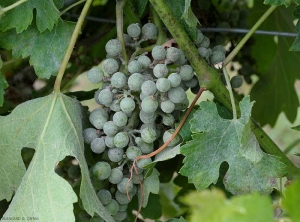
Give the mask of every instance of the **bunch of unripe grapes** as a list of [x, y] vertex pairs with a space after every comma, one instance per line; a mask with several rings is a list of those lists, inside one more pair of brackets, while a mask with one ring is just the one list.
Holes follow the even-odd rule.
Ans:
[[[161, 45], [155, 45], [150, 52], [137, 55], [141, 42], [155, 39], [158, 33], [157, 28], [153, 23], [147, 23], [141, 27], [137, 24], [128, 25], [127, 32], [124, 36], [127, 53], [134, 50], [128, 63], [122, 58], [122, 45], [118, 39], [110, 39], [105, 46], [107, 57], [100, 65], [89, 70], [87, 74], [89, 81], [96, 84], [102, 83], [102, 87], [95, 93], [95, 101], [99, 104], [99, 108], [94, 109], [90, 114], [89, 119], [93, 127], [84, 130], [83, 135], [85, 143], [90, 145], [91, 150], [96, 154], [101, 155], [101, 161], [97, 162], [90, 170], [93, 178], [103, 182], [103, 188], [97, 191], [98, 198], [116, 221], [123, 221], [127, 215], [126, 209], [133, 196], [141, 192], [140, 185], [143, 181], [146, 171], [143, 167], [151, 163], [151, 158], [137, 160], [137, 171], [134, 171], [130, 181], [130, 169], [136, 157], [151, 153], [171, 137], [175, 129], [175, 122], [188, 107], [189, 103], [186, 92], [190, 88], [192, 92], [197, 93], [200, 87], [199, 82], [192, 67], [188, 63], [182, 50], [172, 46], [165, 47]], [[210, 40], [199, 31], [197, 40], [195, 44], [198, 48], [199, 54], [212, 64], [220, 63], [225, 57], [225, 51], [223, 47], [217, 46], [212, 49], [208, 48]], [[178, 134], [168, 146], [173, 148], [182, 141]], [[130, 199], [126, 196], [128, 191]]]

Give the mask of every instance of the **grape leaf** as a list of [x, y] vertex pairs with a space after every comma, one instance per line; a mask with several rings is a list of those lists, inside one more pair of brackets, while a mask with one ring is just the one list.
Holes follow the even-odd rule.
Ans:
[[[292, 44], [293, 40], [288, 37], [282, 37], [278, 36], [278, 42], [275, 42], [273, 36], [268, 36], [254, 35], [255, 43], [252, 47], [252, 57], [259, 61], [255, 64], [254, 68], [259, 77], [259, 81], [254, 86], [251, 91], [251, 98], [257, 102], [253, 109], [253, 117], [262, 125], [269, 124], [273, 127], [280, 112], [284, 112], [290, 122], [294, 122], [297, 114], [297, 109], [299, 105], [299, 100], [295, 90], [294, 84], [296, 79], [299, 79], [299, 74], [296, 68], [299, 66], [300, 56], [298, 52], [287, 51]], [[278, 7], [261, 26], [260, 29], [265, 30], [272, 30], [290, 32], [294, 31], [295, 27], [293, 24], [292, 8]], [[260, 1], [256, 1], [249, 14], [251, 24], [254, 24], [261, 15], [267, 10], [268, 6], [263, 5]], [[262, 49], [264, 49], [267, 53], [262, 53]]]
[[5, 90], [8, 86], [8, 84], [5, 78], [1, 72], [2, 65], [3, 63], [0, 55], [0, 108], [3, 104], [4, 100], [4, 92], [5, 94], [4, 88]]
[[176, 218], [173, 218], [166, 221], [167, 222], [186, 222], [186, 220], [182, 217], [178, 218], [180, 219]]
[[185, 155], [184, 164], [180, 171], [182, 175], [187, 176], [190, 182], [194, 183], [198, 190], [202, 190], [208, 187], [212, 183], [216, 184], [219, 176], [219, 169], [221, 164], [226, 161], [230, 166], [225, 176], [224, 181], [225, 188], [233, 194], [241, 194], [256, 191], [263, 193], [270, 193], [275, 186], [276, 182], [275, 178], [283, 176], [285, 172], [285, 165], [279, 161], [278, 157], [272, 156], [262, 152], [253, 133], [251, 132], [250, 127], [249, 120], [253, 103], [250, 103], [250, 97], [245, 97], [240, 103], [241, 115], [240, 119], [234, 120], [224, 119], [219, 116], [217, 108], [215, 104], [211, 102], [202, 102], [198, 111], [194, 114], [194, 118], [191, 121], [191, 131], [194, 133], [193, 140], [181, 147], [181, 153]]
[[283, 208], [287, 211], [289, 216], [292, 220], [293, 221], [299, 221], [300, 217], [299, 205], [300, 201], [300, 192], [299, 194], [300, 186], [300, 181], [294, 181], [289, 187], [288, 185], [286, 192], [285, 190], [285, 195], [282, 201]]
[[195, 15], [192, 11], [191, 6], [191, 0], [185, 0], [185, 4], [184, 13], [183, 11], [182, 17], [186, 22], [189, 27], [196, 27], [199, 22], [200, 25], [200, 23]]
[[300, 131], [300, 125], [293, 127], [291, 128], [298, 131]]
[[139, 17], [141, 18], [144, 12], [148, 2], [148, 0], [135, 0], [134, 3], [136, 6], [137, 12]]
[[[140, 187], [138, 189], [138, 194], [139, 205], [140, 207], [141, 203], [144, 208], [147, 206], [148, 200], [150, 193], [157, 194], [158, 194], [159, 190], [159, 183], [160, 185], [159, 178], [159, 172], [154, 168], [151, 175], [147, 177], [143, 180], [143, 193], [143, 195]], [[144, 195], [143, 199], [141, 196]], [[142, 201], [143, 200], [143, 203]]]
[[[40, 221], [75, 221], [73, 213], [73, 203], [77, 201], [77, 197], [69, 183], [54, 172], [54, 168], [56, 164], [67, 156], [74, 156], [78, 161], [80, 165], [82, 175], [81, 179], [80, 194], [83, 206], [90, 215], [98, 214], [108, 221], [114, 221], [110, 215], [105, 209], [98, 199], [90, 180], [88, 168], [84, 156], [84, 150], [82, 134], [80, 105], [77, 101], [66, 96], [60, 93], [54, 93], [48, 96], [26, 102], [16, 107], [10, 115], [4, 117], [0, 116], [0, 187], [1, 191], [0, 196], [0, 200], [5, 199], [9, 201], [16, 190], [15, 196], [3, 217], [38, 217]], [[27, 170], [27, 172], [21, 156], [21, 148], [26, 147], [35, 149], [35, 154]]]
[[[33, 10], [35, 9], [36, 13], [35, 15], [37, 28], [39, 32], [43, 32], [47, 29], [51, 31], [56, 23], [57, 24], [59, 16], [59, 11], [56, 7], [54, 2], [51, 0], [28, 0], [28, 1], [5, 13], [0, 20], [0, 30], [5, 31], [16, 27], [16, 32], [19, 33], [27, 29], [33, 20]], [[1, 0], [1, 7], [9, 6], [18, 1], [19, 0]]]
[[[192, 21], [191, 20], [191, 15], [188, 16], [188, 18], [187, 20], [184, 16], [183, 17], [186, 6], [186, 0], [168, 0], [166, 2], [172, 11], [175, 17], [179, 20], [181, 24], [184, 28], [185, 30], [190, 36], [193, 40], [196, 40], [196, 30], [197, 22], [196, 24]], [[191, 11], [192, 15], [194, 15]]]
[[265, 0], [264, 3], [264, 4], [271, 5], [275, 5], [277, 6], [282, 5], [284, 4], [287, 8], [292, 2], [292, 0]]
[[245, 222], [260, 221], [269, 222], [273, 222], [273, 211], [271, 201], [268, 196], [262, 196], [256, 193], [256, 194], [247, 195], [234, 197], [229, 200], [227, 200], [224, 193], [220, 190], [216, 189], [210, 190], [205, 190], [201, 192], [192, 192], [182, 198], [182, 202], [187, 205], [190, 212], [190, 220], [188, 221], [195, 222], [201, 221], [218, 222], [224, 222], [228, 221], [233, 222], [238, 222], [242, 221]]
[[67, 48], [74, 28], [74, 24], [69, 22], [65, 22], [59, 19], [58, 25], [54, 27], [53, 31], [46, 31], [40, 34], [35, 25], [30, 26], [27, 30], [19, 34], [12, 30], [2, 33], [0, 31], [0, 47], [7, 49], [12, 49], [12, 53], [14, 58], [30, 56], [29, 64], [33, 65], [36, 73], [40, 78], [48, 78], [52, 75], [56, 75], [59, 69], [62, 62], [63, 57]]

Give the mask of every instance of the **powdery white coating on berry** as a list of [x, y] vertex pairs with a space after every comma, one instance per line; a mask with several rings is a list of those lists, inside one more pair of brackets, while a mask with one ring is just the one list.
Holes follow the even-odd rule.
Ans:
[[213, 65], [216, 64], [221, 63], [225, 60], [225, 56], [223, 52], [221, 51], [213, 51], [212, 56], [210, 58], [211, 65], [212, 63]]
[[121, 127], [125, 126], [127, 124], [128, 118], [126, 114], [127, 113], [125, 113], [121, 111], [117, 112], [113, 115], [113, 122], [114, 122], [116, 126]]
[[111, 215], [115, 215], [118, 211], [119, 209], [119, 205], [117, 201], [113, 199], [106, 205], [105, 204], [105, 208]]
[[141, 130], [141, 138], [147, 143], [151, 143], [155, 141], [156, 139], [156, 131], [151, 127], [147, 127]]
[[98, 109], [94, 109], [91, 113], [89, 117], [89, 119], [91, 123], [94, 127], [98, 129], [102, 129], [105, 122], [107, 122], [108, 118], [108, 113], [102, 108], [96, 108]]
[[113, 74], [111, 78], [111, 83], [112, 87], [118, 88], [122, 88], [126, 85], [127, 81], [127, 79], [125, 75], [126, 74], [124, 74], [121, 72], [117, 72]]
[[98, 162], [93, 166], [92, 170], [93, 174], [96, 178], [100, 180], [104, 180], [108, 178], [111, 172], [111, 168], [110, 166], [107, 162], [101, 161], [99, 162]]
[[95, 139], [99, 137], [96, 129], [92, 128], [88, 128], [84, 130], [83, 133], [84, 142], [88, 144], [92, 144], [90, 143]]
[[126, 193], [131, 191], [133, 188], [133, 184], [131, 180], [128, 179], [130, 178], [124, 177], [121, 182], [117, 184], [117, 187], [120, 192], [126, 194]]
[[118, 162], [122, 160], [123, 159], [124, 151], [122, 148], [111, 148], [113, 149], [109, 149], [108, 152], [108, 157], [110, 161], [114, 162]]
[[115, 148], [114, 141], [114, 137], [106, 136], [105, 139], [105, 143], [108, 148]]
[[142, 93], [146, 96], [154, 95], [156, 92], [157, 91], [156, 84], [155, 82], [151, 80], [148, 80], [146, 81], [142, 84], [141, 89]]
[[168, 100], [161, 102], [160, 105], [161, 110], [165, 113], [170, 113], [174, 111], [175, 107], [174, 103], [169, 100]]
[[155, 46], [152, 50], [152, 55], [153, 59], [159, 61], [165, 59], [166, 55], [166, 52], [163, 46]]
[[151, 113], [147, 113], [142, 110], [141, 110], [139, 114], [140, 120], [144, 123], [151, 123], [155, 121], [157, 117], [157, 114], [155, 112]]
[[120, 132], [116, 134], [114, 138], [114, 145], [118, 148], [122, 148], [126, 147], [129, 142], [129, 138], [127, 134], [128, 133], [122, 132]]
[[116, 99], [117, 100], [113, 100], [109, 107], [111, 110], [117, 112], [121, 110], [120, 107], [120, 101]]
[[104, 151], [106, 147], [105, 142], [103, 138], [95, 138], [91, 143], [91, 150], [95, 153], [99, 154], [103, 152], [104, 152]]
[[98, 83], [102, 82], [103, 78], [103, 74], [102, 70], [98, 67], [94, 67], [87, 72], [87, 77], [90, 82], [96, 84], [100, 84]]
[[[169, 129], [171, 130], [165, 131], [165, 133], [163, 135], [163, 142], [166, 143], [172, 135], [173, 134], [175, 130], [173, 129]], [[179, 135], [176, 135], [174, 139], [170, 142], [168, 146], [175, 146], [179, 144], [181, 140]]]
[[168, 92], [168, 98], [169, 98], [171, 102], [176, 103], [182, 103], [187, 97], [185, 92], [182, 88], [178, 86], [179, 87], [171, 88]]
[[180, 55], [178, 60], [177, 60], [173, 63], [179, 66], [183, 66], [182, 65], [186, 64], [187, 60], [185, 57], [185, 56], [182, 50], [180, 49], [178, 49]]
[[103, 189], [101, 190], [97, 193], [97, 196], [102, 204], [105, 205], [109, 203], [112, 199], [112, 195], [111, 194], [108, 190]]
[[151, 96], [149, 96], [147, 97], [142, 100], [141, 107], [144, 112], [149, 113], [153, 113], [157, 110], [158, 106], [158, 104], [157, 100], [156, 100]]
[[137, 61], [141, 64], [142, 68], [146, 69], [149, 68], [149, 67], [151, 63], [151, 61], [149, 57], [144, 55], [143, 55], [139, 57]]
[[210, 41], [208, 37], [204, 36], [204, 37], [201, 43], [196, 46], [201, 47], [208, 48], [210, 44]]
[[189, 65], [185, 65], [181, 66], [179, 74], [181, 78], [183, 81], [187, 81], [193, 78], [194, 74], [193, 68]]
[[[118, 189], [115, 194], [115, 198], [118, 202], [119, 204], [123, 205], [127, 204], [126, 205], [130, 202], [132, 198], [130, 199], [128, 199], [127, 195], [125, 193], [121, 193]], [[132, 196], [131, 194], [130, 197]]]
[[226, 53], [226, 49], [221, 45], [215, 45], [217, 46], [213, 47], [212, 51], [221, 51], [225, 56]]
[[125, 43], [132, 43], [133, 41], [133, 39], [127, 34], [123, 34], [123, 38]]
[[204, 47], [200, 47], [196, 50], [198, 50], [198, 54], [203, 58], [206, 58], [208, 54], [208, 49]]
[[203, 41], [204, 37], [203, 33], [198, 29], [197, 30], [195, 44], [198, 45]]
[[166, 57], [169, 61], [173, 62], [177, 61], [180, 57], [180, 53], [178, 49], [174, 47], [169, 47], [166, 52]]
[[108, 136], [113, 136], [118, 132], [118, 128], [113, 121], [107, 121], [103, 126], [103, 132]]
[[116, 39], [112, 39], [110, 40], [106, 43], [105, 48], [106, 51], [109, 56], [114, 56], [112, 57], [120, 55], [122, 52], [122, 46], [120, 42], [118, 42], [120, 41]]
[[135, 108], [136, 105], [135, 104], [134, 100], [132, 98], [128, 97], [124, 98], [123, 98], [120, 103], [120, 107], [123, 112], [127, 113], [132, 112]]
[[141, 89], [141, 87], [145, 80], [143, 75], [139, 73], [133, 73], [128, 79], [128, 86], [131, 90], [136, 91], [140, 91]]
[[113, 99], [113, 93], [108, 89], [104, 89], [99, 93], [98, 98], [99, 102], [104, 105], [107, 106], [108, 106], [112, 103]]
[[130, 24], [127, 28], [127, 32], [130, 37], [135, 38], [139, 36], [141, 32], [141, 29], [137, 23], [135, 24]]
[[151, 23], [148, 23], [144, 25], [143, 24], [142, 31], [143, 36], [147, 38], [148, 39], [154, 39], [156, 36], [158, 32], [158, 30], [155, 24]]
[[110, 183], [115, 184], [116, 184], [120, 183], [123, 177], [123, 173], [119, 168], [115, 168], [113, 169], [112, 169], [111, 173], [108, 179]]
[[109, 58], [105, 60], [104, 60], [102, 64], [103, 69], [106, 73], [110, 75], [118, 71], [119, 67], [119, 66], [118, 62], [115, 59]]
[[169, 80], [165, 78], [159, 78], [156, 83], [156, 87], [158, 91], [162, 92], [166, 92], [170, 89], [171, 85]]
[[169, 126], [173, 126], [173, 125], [175, 121], [174, 117], [172, 116], [174, 115], [168, 114], [167, 114], [163, 116], [163, 120], [162, 121], [164, 125]]
[[141, 159], [137, 161], [137, 166], [142, 169], [143, 167], [151, 163], [152, 162], [151, 158], [147, 158], [145, 159]]
[[153, 70], [154, 77], [155, 75], [158, 78], [166, 77], [168, 73], [168, 69], [166, 65], [164, 64], [156, 64]]
[[127, 158], [133, 161], [136, 157], [142, 155], [142, 151], [137, 147], [135, 146], [131, 146], [127, 148], [126, 153]]
[[187, 87], [192, 88], [197, 86], [198, 84], [198, 80], [196, 76], [193, 77], [193, 78], [187, 81], [182, 82], [187, 86]]
[[179, 74], [177, 73], [172, 73], [168, 76], [168, 80], [169, 80], [172, 87], [176, 87], [180, 85], [181, 81], [181, 78]]
[[127, 217], [127, 212], [125, 211], [120, 211], [120, 208], [119, 210], [115, 215], [114, 213], [113, 218], [117, 221], [122, 221], [126, 219]]
[[136, 60], [132, 60], [134, 61], [129, 62], [128, 67], [128, 71], [131, 73], [138, 73], [142, 71], [142, 65]]

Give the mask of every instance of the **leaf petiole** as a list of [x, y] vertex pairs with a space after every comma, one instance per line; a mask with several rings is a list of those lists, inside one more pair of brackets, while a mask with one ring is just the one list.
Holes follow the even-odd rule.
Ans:
[[81, 0], [77, 2], [76, 2], [65, 9], [61, 12], [60, 12], [59, 16], [61, 16], [69, 10], [74, 7], [86, 1], [87, 0]]
[[233, 94], [232, 89], [230, 82], [229, 76], [227, 72], [226, 66], [224, 64], [223, 69], [223, 71], [226, 82], [227, 88], [229, 92], [232, 108], [233, 116], [233, 120], [236, 120], [237, 118], [237, 113], [236, 109], [235, 102]]
[[13, 9], [23, 3], [27, 2], [27, 0], [18, 0], [20, 1], [16, 2], [13, 4], [4, 8], [1, 8], [0, 6], [0, 16], [4, 14], [6, 12]]

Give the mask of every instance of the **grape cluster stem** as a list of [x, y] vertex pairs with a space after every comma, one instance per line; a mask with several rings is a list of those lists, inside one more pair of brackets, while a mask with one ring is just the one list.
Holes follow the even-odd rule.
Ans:
[[[150, 158], [161, 152], [161, 151], [165, 149], [176, 136], [177, 135], [184, 124], [189, 115], [191, 111], [195, 105], [197, 101], [203, 92], [206, 91], [206, 88], [200, 88], [197, 94], [194, 99], [189, 108], [180, 122], [178, 126], [170, 138], [160, 147], [156, 150], [146, 155], [142, 155], [135, 158], [132, 165], [130, 169], [130, 177], [126, 185], [126, 190], [127, 196], [129, 200], [131, 199], [128, 190], [128, 186], [133, 176], [133, 169], [138, 176], [138, 171], [136, 167], [136, 165], [138, 160]], [[141, 181], [140, 182], [140, 186], [142, 195], [142, 199], [141, 204], [139, 207], [138, 213], [137, 216], [140, 213], [142, 205], [143, 205], [144, 197], [143, 187]], [[138, 217], [136, 217], [135, 222], [137, 218]]]

